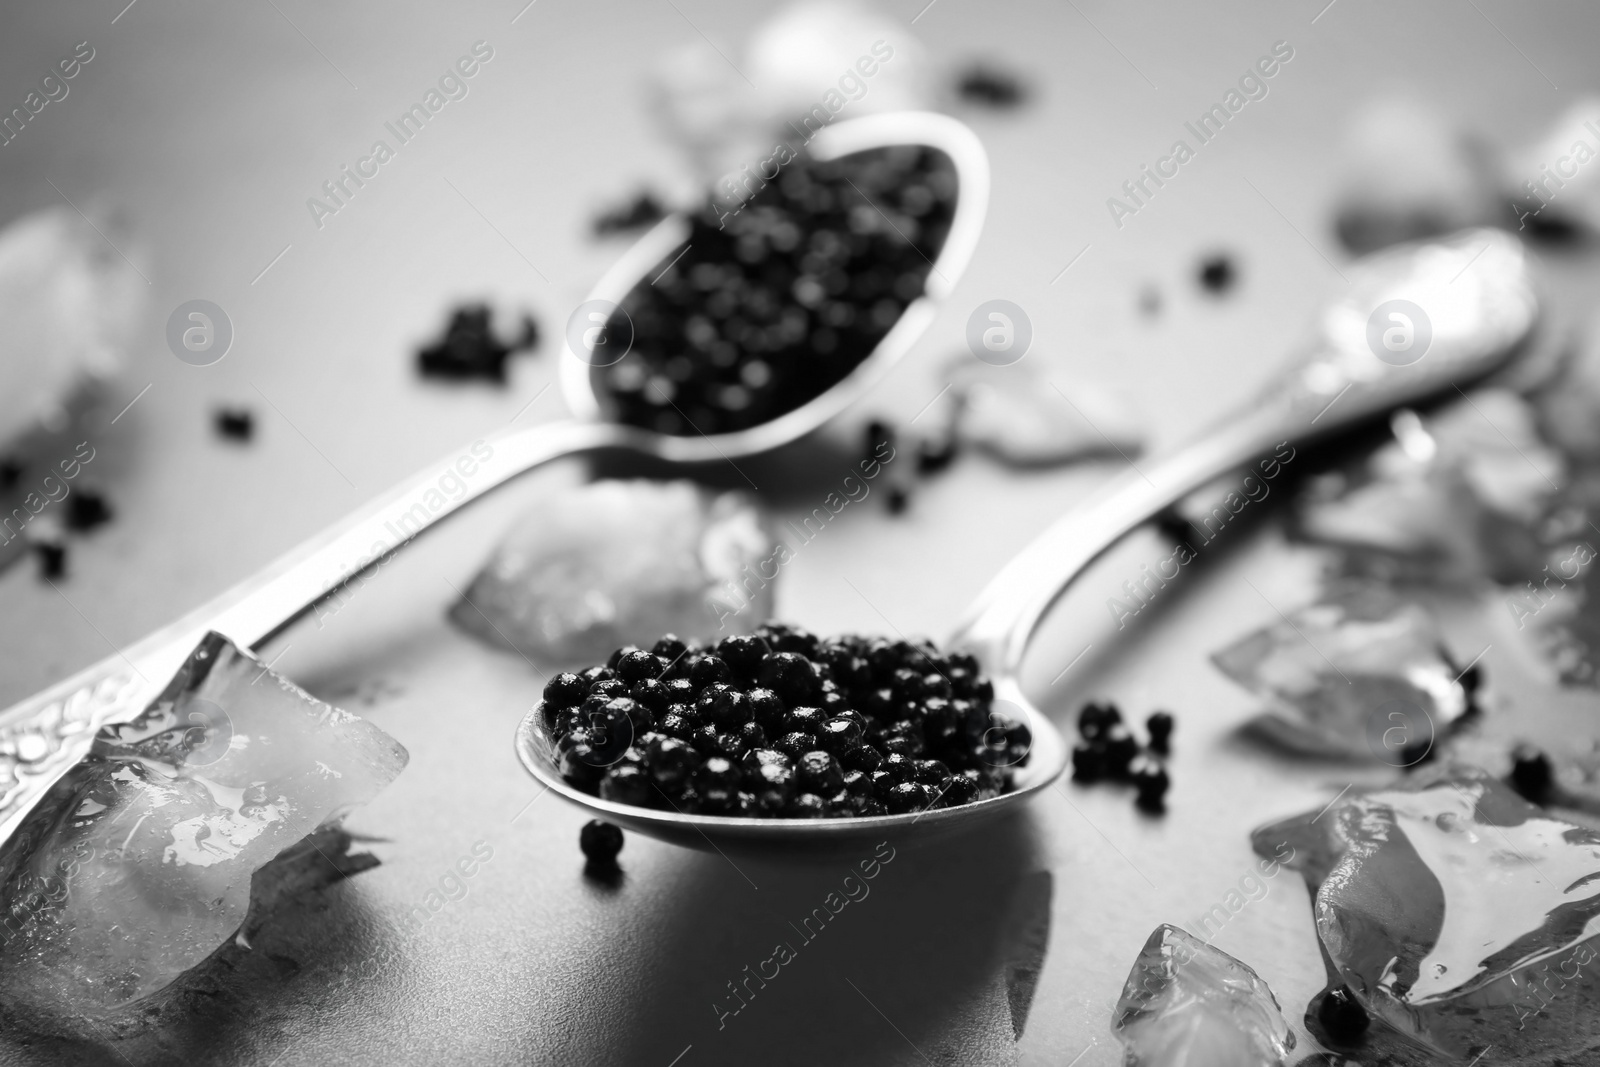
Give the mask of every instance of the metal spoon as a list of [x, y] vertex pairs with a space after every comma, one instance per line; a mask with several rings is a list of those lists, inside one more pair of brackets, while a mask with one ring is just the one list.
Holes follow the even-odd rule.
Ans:
[[[476, 465], [463, 496], [437, 504], [423, 504], [460, 453], [443, 459], [208, 603], [114, 655], [0, 713], [0, 840], [5, 840], [40, 795], [84, 755], [101, 725], [135, 718], [158, 693], [207, 631], [217, 630], [244, 648], [262, 645], [373, 565], [376, 548], [387, 558], [423, 530], [510, 480], [560, 458], [596, 450], [625, 448], [680, 464], [708, 463], [760, 454], [807, 435], [869, 391], [912, 346], [952, 291], [977, 246], [987, 208], [990, 178], [986, 153], [974, 132], [953, 118], [932, 113], [906, 112], [870, 116], [823, 128], [808, 142], [810, 156], [824, 161], [879, 147], [920, 144], [940, 150], [952, 161], [959, 185], [951, 227], [927, 278], [923, 296], [912, 302], [865, 360], [828, 391], [783, 416], [743, 431], [705, 436], [670, 436], [602, 420], [589, 361], [570, 349], [562, 355], [561, 389], [576, 419], [490, 436], [491, 458]], [[688, 235], [688, 221], [675, 215], [655, 226], [600, 279], [589, 297], [617, 303], [641, 280], [648, 280]]]
[[515, 744], [519, 757], [534, 778], [599, 817], [648, 835], [696, 848], [738, 849], [854, 846], [886, 838], [922, 838], [966, 829], [1017, 807], [1050, 785], [1064, 770], [1069, 750], [1062, 736], [1025, 696], [1019, 678], [1023, 657], [1042, 617], [1080, 573], [1129, 531], [1286, 440], [1299, 443], [1334, 434], [1386, 411], [1480, 379], [1523, 349], [1539, 319], [1539, 298], [1522, 244], [1500, 231], [1477, 230], [1436, 242], [1391, 248], [1351, 267], [1349, 291], [1324, 309], [1313, 344], [1250, 403], [1187, 446], [1112, 482], [1056, 522], [1007, 564], [980, 594], [947, 646], [973, 652], [995, 685], [996, 702], [1027, 721], [1033, 740], [1028, 762], [1013, 769], [1013, 791], [988, 800], [918, 813], [855, 818], [803, 819], [732, 818], [650, 809], [603, 800], [574, 788], [562, 779], [534, 708], [518, 727]]

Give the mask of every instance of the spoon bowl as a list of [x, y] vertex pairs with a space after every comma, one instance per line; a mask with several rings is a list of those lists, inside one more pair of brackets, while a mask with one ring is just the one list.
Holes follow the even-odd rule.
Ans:
[[[921, 337], [967, 267], [981, 235], [989, 197], [990, 178], [987, 157], [980, 141], [968, 127], [948, 116], [918, 111], [873, 115], [821, 129], [806, 148], [816, 161], [827, 162], [855, 153], [892, 145], [916, 145], [941, 151], [951, 162], [957, 176], [957, 198], [948, 234], [930, 266], [923, 294], [911, 302], [869, 355], [831, 387], [804, 404], [754, 427], [729, 433], [669, 435], [634, 429], [627, 443], [633, 448], [675, 463], [705, 463], [763, 453], [792, 442], [821, 427], [872, 389]], [[636, 286], [659, 275], [687, 241], [691, 226], [685, 217], [673, 214], [649, 230], [602, 275], [585, 300], [619, 306]], [[599, 422], [611, 420], [595, 382], [597, 368], [585, 352], [576, 351], [569, 335], [559, 373], [563, 395], [575, 418]]]
[[969, 831], [1014, 811], [1059, 778], [1068, 760], [1068, 747], [1058, 730], [1013, 687], [996, 686], [996, 703], [1025, 721], [1033, 737], [1025, 761], [1012, 767], [1012, 788], [1002, 795], [957, 806], [881, 816], [804, 819], [782, 819], [714, 816], [648, 808], [607, 800], [581, 791], [561, 778], [552, 744], [540, 724], [542, 705], [536, 707], [517, 725], [515, 750], [524, 767], [540, 783], [599, 818], [653, 838], [692, 848], [744, 854], [766, 850], [777, 851], [851, 849], [886, 840], [901, 845], [914, 837], [918, 844]]

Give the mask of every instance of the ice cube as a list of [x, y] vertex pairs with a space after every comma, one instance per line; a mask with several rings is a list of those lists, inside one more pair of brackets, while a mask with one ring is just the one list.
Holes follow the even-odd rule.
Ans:
[[698, 198], [706, 187], [742, 163], [764, 158], [771, 150], [769, 131], [761, 118], [757, 91], [729, 66], [710, 42], [697, 39], [665, 49], [658, 55], [643, 79], [644, 105], [668, 141], [679, 145], [688, 155], [697, 181], [677, 190], [681, 194]]
[[1024, 364], [990, 368], [967, 356], [959, 358], [951, 370], [955, 431], [960, 441], [1015, 467], [1045, 467], [1101, 457], [1138, 455], [1145, 437], [1136, 417], [1126, 403], [1106, 390], [1081, 382], [1061, 386]]
[[1112, 1032], [1126, 1048], [1125, 1067], [1280, 1067], [1295, 1045], [1295, 1037], [1283, 1017], [1277, 1001], [1267, 984], [1246, 964], [1174, 926], [1163, 924], [1150, 935], [1130, 972], [1114, 1014]]
[[[1289, 821], [1303, 832], [1321, 833], [1320, 857], [1337, 857], [1329, 868], [1307, 872], [1319, 885], [1315, 907], [1317, 929], [1328, 957], [1364, 1007], [1413, 1041], [1466, 1063], [1492, 1047], [1494, 1063], [1551, 1063], [1600, 1046], [1600, 1014], [1594, 1010], [1600, 979], [1588, 966], [1600, 951], [1600, 833], [1552, 817], [1482, 771], [1456, 766], [1402, 786], [1346, 796], [1333, 810]], [[1257, 831], [1257, 844], [1283, 836], [1288, 823]]]
[[1347, 790], [1340, 793], [1328, 808], [1294, 816], [1261, 826], [1251, 833], [1252, 850], [1265, 860], [1278, 861], [1286, 868], [1301, 872], [1314, 891], [1342, 857], [1346, 841], [1337, 833], [1336, 820], [1327, 814], [1349, 795]]
[[51, 1014], [97, 1016], [151, 996], [199, 963], [241, 929], [249, 909], [253, 876], [258, 869], [380, 791], [403, 769], [408, 755], [399, 744], [366, 721], [316, 700], [216, 633], [207, 635], [159, 697], [134, 721], [102, 728], [88, 756], [54, 786], [0, 850], [0, 997], [5, 1003]]
[[1600, 314], [1590, 313], [1578, 329], [1569, 357], [1562, 365], [1555, 380], [1534, 395], [1532, 401], [1538, 411], [1540, 426], [1553, 442], [1590, 473], [1600, 458]]
[[1352, 472], [1319, 479], [1296, 505], [1295, 534], [1305, 539], [1390, 558], [1397, 577], [1475, 583], [1485, 578], [1518, 583], [1537, 574], [1544, 561], [1533, 527], [1548, 513], [1568, 475], [1564, 458], [1541, 438], [1536, 412], [1525, 400], [1506, 390], [1485, 388], [1424, 419], [1409, 411], [1397, 414], [1392, 423], [1395, 440], [1381, 447]]
[[875, 72], [867, 82], [871, 89], [851, 98], [847, 114], [852, 117], [880, 112], [927, 109], [934, 105], [932, 73], [926, 49], [903, 23], [858, 0], [800, 0], [780, 8], [753, 29], [745, 49], [748, 72], [762, 102], [768, 127], [781, 131], [790, 120], [800, 128], [807, 117], [816, 125], [815, 110], [838, 85], [840, 75], [866, 57]]
[[687, 481], [607, 480], [559, 493], [519, 520], [451, 613], [452, 620], [483, 640], [550, 664], [603, 660], [616, 648], [632, 643], [648, 646], [664, 633], [674, 632], [685, 638], [710, 638], [750, 632], [771, 615], [775, 581], [789, 549], [774, 545], [753, 502], [743, 493], [714, 493]]
[[1439, 443], [1439, 454], [1446, 466], [1454, 467], [1477, 501], [1493, 513], [1524, 523], [1531, 523], [1542, 516], [1567, 474], [1564, 458], [1542, 438], [1536, 412], [1524, 399], [1505, 389], [1483, 389], [1443, 409], [1427, 423], [1429, 432]]
[[[727, 54], [704, 38], [663, 50], [644, 81], [645, 104], [666, 137], [686, 150], [698, 178], [721, 196], [731, 196], [732, 180], [747, 182], [740, 170], [756, 171], [780, 141], [795, 147], [810, 140], [831, 94], [838, 95], [840, 74], [864, 63], [875, 72], [862, 82], [871, 88], [851, 97], [843, 114], [854, 118], [886, 111], [925, 110], [935, 106], [933, 80], [936, 74], [927, 50], [904, 25], [860, 2], [841, 3], [836, 0], [803, 0], [778, 8], [752, 28], [735, 69]], [[682, 190], [693, 198], [703, 190]]]
[[[1571, 507], [1554, 516], [1546, 528], [1556, 539], [1546, 554], [1546, 566], [1529, 580], [1509, 584], [1501, 592], [1504, 609], [1564, 685], [1600, 688], [1597, 654], [1600, 650], [1600, 587], [1596, 583], [1596, 551], [1585, 507]], [[1569, 517], [1582, 525], [1576, 530], [1562, 529]]]
[[[0, 347], [0, 445], [7, 445], [39, 421], [48, 425], [60, 419], [78, 391], [101, 382], [119, 368], [121, 353], [142, 317], [147, 284], [132, 265], [112, 249], [90, 221], [66, 207], [54, 207], [22, 216], [0, 229], [0, 321], [7, 323]], [[102, 229], [108, 229], [123, 247], [134, 248], [118, 221], [92, 209]]]
[[1444, 650], [1434, 618], [1422, 605], [1404, 600], [1379, 585], [1354, 583], [1336, 586], [1320, 600], [1241, 639], [1213, 655], [1214, 662], [1227, 676], [1268, 701], [1267, 712], [1254, 724], [1274, 740], [1298, 751], [1375, 758], [1396, 766], [1412, 765], [1428, 752], [1437, 734], [1468, 711], [1469, 696], [1458, 676], [1462, 673]]
[[1492, 163], [1484, 145], [1424, 100], [1394, 94], [1363, 106], [1355, 115], [1344, 138], [1336, 227], [1346, 246], [1361, 253], [1399, 242], [1487, 223], [1499, 217]]

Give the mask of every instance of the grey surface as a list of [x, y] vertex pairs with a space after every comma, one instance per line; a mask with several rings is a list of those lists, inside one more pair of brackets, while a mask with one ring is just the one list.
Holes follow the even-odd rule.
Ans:
[[[1202, 661], [1222, 641], [1302, 597], [1315, 561], [1264, 549], [1226, 557], [1117, 640], [1058, 629], [1039, 653], [1040, 692], [1057, 708], [1089, 689], [1141, 713], [1165, 704], [1180, 714], [1171, 815], [1141, 819], [1124, 793], [1063, 787], [1004, 829], [896, 862], [748, 1008], [719, 1030], [711, 1002], [839, 881], [846, 862], [727, 860], [630, 837], [620, 887], [585, 882], [576, 845], [580, 815], [538, 792], [514, 759], [510, 734], [539, 687], [526, 663], [474, 645], [443, 623], [443, 609], [515, 507], [507, 501], [418, 547], [320, 631], [311, 623], [268, 650], [286, 674], [377, 722], [412, 750], [412, 767], [351, 826], [382, 838], [383, 866], [344, 886], [253, 956], [230, 991], [183, 1032], [148, 1034], [118, 1048], [126, 1058], [293, 1064], [329, 1062], [770, 1063], [1117, 1063], [1107, 1006], [1151, 927], [1201, 914], [1247, 871], [1249, 828], [1326, 798], [1351, 779], [1342, 769], [1277, 763], [1231, 739], [1250, 703]], [[588, 212], [679, 165], [640, 108], [639, 72], [658, 46], [707, 35], [730, 52], [766, 5], [563, 2], [484, 6], [113, 3], [0, 14], [0, 102], [12, 107], [55, 59], [88, 38], [98, 57], [19, 141], [0, 149], [0, 217], [56, 202], [104, 195], [124, 205], [150, 243], [152, 320], [123, 380], [127, 400], [153, 386], [123, 419], [93, 437], [116, 461], [117, 522], [79, 543], [59, 594], [22, 566], [0, 573], [0, 704], [25, 695], [193, 606], [426, 461], [514, 417], [551, 377], [550, 353], [518, 363], [507, 391], [422, 385], [410, 371], [413, 345], [439, 328], [449, 300], [487, 293], [529, 304], [551, 337], [617, 248], [586, 238]], [[939, 392], [971, 305], [1000, 296], [1026, 307], [1035, 327], [1033, 355], [1058, 379], [1119, 387], [1146, 417], [1156, 447], [1178, 439], [1252, 387], [1298, 335], [1321, 295], [1340, 284], [1327, 216], [1340, 119], [1369, 94], [1409, 82], [1498, 139], [1524, 138], [1594, 78], [1590, 49], [1600, 16], [1587, 5], [1309, 3], [994, 5], [938, 0], [913, 31], [947, 59], [990, 56], [1029, 75], [1038, 100], [1014, 116], [964, 112], [989, 146], [996, 179], [989, 229], [960, 291], [913, 354], [861, 409], [908, 420]], [[1110, 468], [1017, 476], [967, 458], [895, 520], [874, 503], [848, 512], [785, 571], [780, 614], [817, 629], [944, 634], [990, 572]], [[471, 89], [319, 232], [303, 202], [478, 38], [497, 50]], [[1297, 57], [1229, 129], [1119, 231], [1103, 203], [1277, 39], [1292, 41]], [[1271, 982], [1292, 1021], [1322, 981], [1303, 888], [1283, 874], [1218, 937]], [[1054, 874], [1050, 947], [1024, 1036], [1013, 1050], [1002, 972], [1016, 889], [1036, 869]], [[855, 436], [852, 428], [746, 471], [783, 507], [809, 511]], [[161, 339], [167, 311], [195, 297], [223, 305], [238, 331], [233, 352], [207, 369], [175, 361]], [[495, 849], [463, 897], [413, 932], [403, 918], [479, 839]], [[1215, 246], [1238, 252], [1244, 281], [1235, 299], [1203, 299], [1191, 282], [1194, 257]], [[258, 441], [236, 449], [211, 437], [209, 407], [225, 400], [257, 409]], [[96, 1047], [28, 1046], [3, 1034], [4, 1059], [122, 1060]], [[1467, 657], [1496, 636], [1464, 615], [1453, 641]], [[1109, 567], [1111, 589], [1155, 550], [1137, 543]], [[1166, 311], [1147, 322], [1135, 306], [1143, 283], [1160, 286]], [[1105, 616], [1093, 588], [1067, 605], [1089, 627]], [[1533, 675], [1513, 653], [1494, 652], [1490, 677]], [[560, 416], [554, 389], [520, 415], [525, 422]], [[1047, 684], [1089, 640], [1099, 647], [1055, 687]], [[890, 9], [908, 23], [923, 3]]]

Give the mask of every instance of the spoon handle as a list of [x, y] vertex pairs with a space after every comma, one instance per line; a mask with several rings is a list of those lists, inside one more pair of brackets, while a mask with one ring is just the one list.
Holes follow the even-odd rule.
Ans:
[[[1497, 230], [1470, 230], [1452, 236], [1379, 252], [1349, 267], [1348, 292], [1320, 315], [1318, 340], [1271, 379], [1253, 401], [1194, 442], [1159, 461], [1125, 473], [1057, 521], [1002, 569], [978, 597], [951, 642], [975, 653], [993, 676], [1015, 680], [1038, 622], [1080, 572], [1130, 531], [1204, 486], [1269, 452], [1280, 442], [1299, 443], [1341, 432], [1357, 422], [1473, 383], [1526, 350], [1537, 335], [1540, 301], [1536, 275], [1520, 241]], [[1422, 347], [1407, 360], [1383, 356], [1373, 336], [1381, 312], [1392, 305], [1404, 305], [1411, 317], [1390, 315], [1424, 329]]]
[[1296, 422], [1283, 404], [1264, 402], [1234, 416], [1197, 440], [1153, 463], [1133, 465], [1056, 521], [1002, 568], [975, 600], [949, 643], [974, 653], [992, 676], [1016, 679], [1029, 642], [1041, 619], [1077, 576], [1122, 537], [1196, 491], [1266, 454], [1288, 438], [1300, 439], [1302, 435], [1290, 432]]
[[347, 582], [388, 557], [441, 520], [514, 478], [569, 455], [635, 443], [638, 431], [604, 422], [569, 420], [498, 433], [439, 460], [199, 608], [82, 671], [0, 712], [0, 840], [4, 840], [37, 797], [83, 756], [100, 726], [133, 718], [153, 699], [207, 631], [216, 630], [245, 648], [262, 644], [340, 590]]

